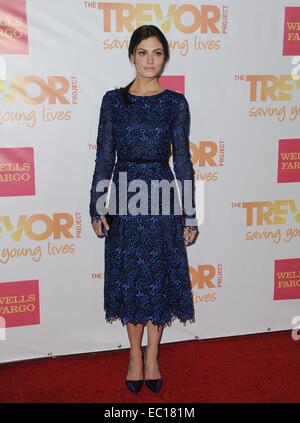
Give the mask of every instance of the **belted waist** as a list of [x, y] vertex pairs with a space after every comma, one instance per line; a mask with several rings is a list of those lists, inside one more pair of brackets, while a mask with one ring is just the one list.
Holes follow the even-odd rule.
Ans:
[[144, 162], [146, 163], [150, 162], [151, 163], [159, 162], [168, 164], [167, 163], [170, 161], [167, 159], [162, 159], [158, 158], [156, 159], [152, 159], [144, 158], [146, 159], [140, 158], [118, 158], [117, 161], [131, 162], [144, 163]]

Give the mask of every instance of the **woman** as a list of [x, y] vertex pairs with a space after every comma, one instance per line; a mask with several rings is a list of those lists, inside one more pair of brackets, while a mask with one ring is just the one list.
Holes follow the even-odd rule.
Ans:
[[[183, 323], [195, 321], [186, 247], [195, 241], [199, 231], [196, 223], [194, 173], [189, 147], [190, 116], [188, 103], [184, 95], [164, 88], [158, 84], [158, 78], [169, 58], [168, 43], [162, 32], [154, 25], [143, 25], [135, 30], [131, 37], [128, 56], [136, 69], [135, 79], [124, 88], [107, 91], [103, 97], [100, 112], [95, 169], [91, 189], [90, 212], [92, 227], [97, 236], [105, 237], [104, 307], [106, 311], [106, 321], [111, 323], [118, 319], [126, 326], [131, 349], [126, 385], [132, 392], [137, 393], [143, 385], [143, 358], [145, 367], [145, 385], [154, 392], [158, 392], [163, 384], [157, 361], [163, 328], [177, 318]], [[151, 198], [151, 181], [155, 180], [171, 182], [175, 179], [168, 163], [171, 145], [176, 179], [182, 183], [183, 191], [181, 195], [182, 215], [174, 211], [178, 195], [174, 189], [168, 194], [172, 209], [167, 213], [163, 212], [161, 200]], [[146, 198], [159, 208], [159, 213], [151, 213], [148, 208], [145, 214], [120, 212], [120, 192], [127, 187], [126, 200], [128, 206], [136, 191], [128, 192], [129, 183], [137, 180], [142, 181], [147, 187], [139, 201]], [[96, 191], [98, 181], [110, 180], [113, 172], [112, 185], [109, 201], [109, 213], [99, 209], [99, 197], [108, 194], [108, 187], [100, 192]], [[141, 343], [145, 324], [147, 328], [148, 341], [147, 347], [142, 354]], [[187, 213], [185, 198], [192, 202], [193, 212]], [[184, 188], [184, 179], [191, 182], [189, 190]], [[110, 208], [115, 200], [116, 213], [111, 213]], [[126, 175], [126, 182], [120, 182], [121, 175]], [[115, 164], [116, 152], [118, 157]]]

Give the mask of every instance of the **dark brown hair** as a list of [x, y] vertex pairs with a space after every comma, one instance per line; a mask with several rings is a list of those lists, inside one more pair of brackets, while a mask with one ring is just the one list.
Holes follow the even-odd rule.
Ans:
[[[163, 46], [164, 60], [162, 67], [158, 76], [162, 74], [164, 68], [170, 57], [169, 48], [167, 40], [162, 32], [159, 28], [154, 25], [142, 25], [135, 30], [132, 34], [129, 45], [128, 52], [128, 57], [130, 57], [135, 51], [140, 42], [143, 40], [153, 36], [157, 37], [160, 42]], [[135, 79], [126, 86], [120, 88], [123, 100], [127, 107], [129, 103], [128, 98], [128, 92], [132, 84], [134, 83]]]

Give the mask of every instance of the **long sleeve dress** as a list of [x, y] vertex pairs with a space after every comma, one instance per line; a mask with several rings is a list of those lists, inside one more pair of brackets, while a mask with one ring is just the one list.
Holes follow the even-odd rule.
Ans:
[[[115, 204], [115, 213], [109, 232], [109, 236], [105, 238], [104, 300], [105, 320], [111, 323], [119, 318], [123, 326], [128, 323], [145, 323], [150, 320], [155, 325], [170, 326], [173, 320], [177, 318], [183, 323], [195, 321], [192, 288], [189, 272], [186, 246], [184, 242], [183, 232], [187, 222], [197, 222], [195, 211], [188, 214], [182, 201], [183, 197], [191, 201], [193, 208], [195, 207], [195, 194], [194, 173], [189, 146], [190, 116], [189, 105], [184, 95], [167, 89], [157, 94], [148, 96], [139, 96], [128, 93], [129, 103], [128, 108], [124, 103], [121, 89], [117, 88], [104, 93], [100, 109], [95, 166], [90, 193], [90, 203], [89, 207], [91, 222], [100, 218], [97, 201], [100, 197], [105, 198], [108, 192], [107, 188], [97, 191], [97, 183], [112, 179], [115, 189], [111, 189], [109, 205]], [[178, 199], [178, 191], [169, 189], [170, 208], [167, 213], [163, 208], [162, 196], [157, 197], [152, 203], [156, 208], [156, 213], [151, 211], [151, 181], [158, 180], [174, 181], [174, 175], [168, 163], [172, 148], [174, 172], [179, 185], [183, 186], [183, 191], [179, 191], [182, 214], [178, 214], [175, 204]], [[145, 213], [129, 212], [124, 211], [124, 197], [128, 206], [141, 191], [139, 203], [135, 201], [136, 209], [148, 199], [148, 206]], [[130, 184], [139, 179], [149, 189], [143, 191], [135, 186], [130, 192]], [[191, 181], [190, 189], [185, 188], [183, 180]], [[120, 201], [119, 194], [127, 192]]]

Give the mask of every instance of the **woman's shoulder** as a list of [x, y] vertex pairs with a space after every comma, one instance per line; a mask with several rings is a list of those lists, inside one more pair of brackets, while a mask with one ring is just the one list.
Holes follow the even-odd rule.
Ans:
[[176, 91], [170, 90], [169, 90], [171, 98], [173, 103], [179, 106], [181, 105], [181, 107], [188, 106], [188, 101], [184, 93]]
[[171, 93], [170, 94], [175, 96], [179, 98], [180, 97], [184, 96], [184, 94], [178, 91], [168, 89], [170, 90], [167, 90]]
[[109, 89], [111, 90], [106, 90], [103, 96], [104, 97], [112, 97], [115, 93], [116, 89]]
[[115, 89], [110, 89], [106, 91], [104, 95], [111, 96], [118, 94], [121, 90], [121, 88], [113, 88]]
[[185, 94], [181, 92], [169, 90], [171, 95], [170, 94], [170, 98], [172, 103], [172, 109], [174, 110], [175, 114], [178, 110], [189, 109], [189, 103], [187, 99]]
[[121, 92], [121, 88], [113, 88], [115, 89], [110, 89], [105, 92], [103, 97], [109, 98], [111, 100], [115, 100], [120, 98]]
[[102, 104], [109, 106], [113, 106], [117, 97], [117, 93], [118, 89], [108, 89], [110, 90], [106, 90], [102, 96]]

